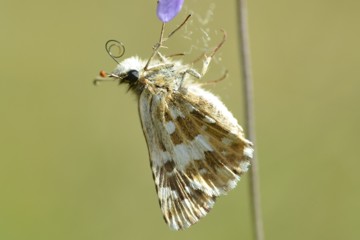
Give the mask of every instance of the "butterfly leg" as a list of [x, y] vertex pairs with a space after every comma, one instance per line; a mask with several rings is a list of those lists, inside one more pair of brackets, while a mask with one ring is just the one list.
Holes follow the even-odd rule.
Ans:
[[146, 70], [148, 71], [157, 71], [168, 68], [171, 68], [175, 65], [171, 63], [163, 63], [165, 64], [154, 65], [156, 66], [151, 66], [151, 67]]
[[153, 52], [144, 68], [146, 70], [148, 70], [148, 68], [152, 59], [157, 55], [158, 56], [162, 56], [159, 58], [163, 60], [165, 59], [159, 52], [159, 50], [162, 46], [163, 48], [163, 43], [167, 40], [183, 26], [188, 21], [191, 16], [191, 14], [189, 14], [183, 22], [174, 30], [165, 38], [164, 37], [164, 31], [165, 23], [162, 23], [159, 42], [155, 44], [153, 48]]
[[202, 76], [198, 71], [192, 68], [190, 68], [186, 70], [181, 74], [181, 78], [180, 82], [178, 86], [180, 87], [178, 88], [181, 88], [186, 75], [187, 74], [188, 74], [198, 79], [200, 79]]
[[222, 46], [226, 40], [227, 36], [225, 31], [224, 30], [220, 30], [223, 32], [223, 38], [221, 42], [218, 45], [209, 55], [205, 54], [204, 55], [204, 60], [201, 72], [201, 76], [203, 76], [205, 75], [207, 71], [211, 61], [213, 57], [216, 53]]

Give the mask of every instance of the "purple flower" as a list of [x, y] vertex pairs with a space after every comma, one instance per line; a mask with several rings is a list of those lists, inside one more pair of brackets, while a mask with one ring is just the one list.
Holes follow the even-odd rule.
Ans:
[[180, 11], [182, 7], [184, 0], [158, 0], [157, 11], [157, 15], [160, 20], [165, 23], [168, 22], [174, 18]]

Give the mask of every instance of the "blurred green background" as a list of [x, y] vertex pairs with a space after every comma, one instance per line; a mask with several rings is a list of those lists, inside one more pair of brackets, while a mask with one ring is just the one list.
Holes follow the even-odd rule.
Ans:
[[[101, 69], [110, 71], [116, 66], [104, 49], [104, 42], [114, 38], [123, 41], [126, 47], [125, 58], [136, 54], [146, 59], [159, 35], [160, 23], [155, 14], [156, 1], [139, 0], [127, 1], [104, 0], [100, 1], [59, 1], [49, 0], [17, 1], [3, 0], [0, 5], [0, 27], [1, 31], [0, 58], [1, 73], [0, 88], [0, 239], [8, 240], [23, 239], [50, 240], [95, 239], [251, 239], [251, 218], [249, 209], [248, 176], [228, 196], [220, 198], [208, 216], [186, 231], [176, 232], [170, 231], [163, 221], [157, 200], [149, 165], [147, 150], [138, 118], [135, 97], [126, 93], [126, 87], [109, 83], [94, 87], [91, 82]], [[257, 148], [260, 161], [261, 187], [266, 239], [360, 239], [359, 217], [360, 213], [360, 160], [357, 150], [359, 144], [360, 62], [359, 1], [310, 0], [296, 1], [248, 1], [255, 94], [257, 137]], [[226, 29], [229, 39], [222, 49], [205, 80], [217, 79], [228, 68], [230, 77], [209, 89], [220, 97], [243, 124], [243, 106], [239, 64], [236, 7], [235, 1], [212, 1], [186, 0], [182, 13], [168, 25], [168, 32], [182, 21], [187, 13], [195, 12], [192, 22], [168, 42], [169, 52], [175, 53], [189, 50], [190, 46], [197, 46], [190, 55], [200, 54], [205, 35], [202, 30], [210, 34], [209, 47], [214, 46], [221, 38], [218, 29]], [[204, 26], [202, 20], [208, 20]]]

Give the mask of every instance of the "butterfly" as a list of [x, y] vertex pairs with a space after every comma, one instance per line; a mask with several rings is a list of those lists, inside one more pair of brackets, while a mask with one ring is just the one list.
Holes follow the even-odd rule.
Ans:
[[[243, 129], [219, 98], [203, 88], [196, 80], [204, 76], [214, 55], [226, 40], [225, 32], [222, 42], [211, 52], [203, 55], [203, 66], [200, 72], [188, 65], [161, 54], [160, 49], [166, 40], [186, 22], [188, 18], [179, 27], [169, 34], [168, 38], [163, 37], [165, 24], [162, 25], [160, 41], [154, 46], [152, 54], [148, 61], [141, 60], [138, 56], [128, 58], [118, 63], [114, 71], [108, 74], [102, 71], [94, 83], [106, 80], [117, 81], [121, 84], [128, 84], [129, 91], [133, 92], [137, 95], [140, 118], [149, 153], [151, 168], [161, 210], [165, 221], [171, 229], [178, 230], [187, 228], [197, 222], [211, 210], [217, 197], [225, 194], [236, 186], [242, 174], [248, 171], [253, 152], [252, 143], [244, 137]], [[125, 50], [122, 44], [114, 40], [109, 40], [105, 47], [112, 58], [121, 57]], [[118, 47], [123, 53], [115, 57], [109, 49]]]

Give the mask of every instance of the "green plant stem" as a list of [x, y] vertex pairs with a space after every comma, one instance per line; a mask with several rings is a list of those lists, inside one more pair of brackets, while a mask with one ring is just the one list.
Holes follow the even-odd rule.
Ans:
[[240, 42], [239, 43], [243, 77], [242, 80], [243, 84], [245, 107], [245, 132], [249, 139], [253, 142], [255, 149], [250, 170], [250, 181], [251, 211], [253, 219], [253, 229], [255, 240], [264, 240], [264, 235], [260, 199], [259, 175], [258, 170], [258, 162], [256, 150], [255, 123], [253, 93], [253, 81], [252, 77], [251, 64], [249, 40], [247, 16], [247, 9], [246, 0], [237, 0], [237, 9], [238, 23], [239, 25], [238, 30]]

